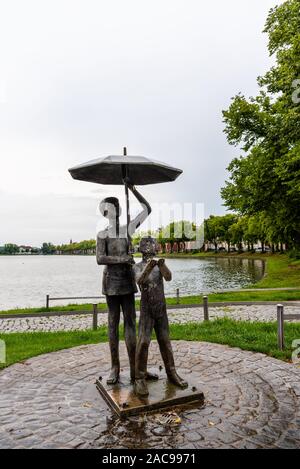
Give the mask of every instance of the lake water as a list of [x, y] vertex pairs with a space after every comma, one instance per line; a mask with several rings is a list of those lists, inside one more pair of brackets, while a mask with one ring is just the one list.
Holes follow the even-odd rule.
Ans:
[[[100, 295], [101, 291], [102, 266], [97, 265], [94, 256], [0, 256], [0, 310], [8, 309], [16, 307], [44, 306], [46, 293], [57, 297]], [[216, 290], [239, 288], [259, 280], [264, 272], [264, 265], [263, 261], [232, 258], [212, 258], [198, 259], [170, 259], [166, 260], [173, 274], [173, 281], [165, 284], [167, 294], [175, 294], [176, 288], [180, 288], [180, 294], [198, 294], [204, 291], [208, 292]], [[72, 301], [61, 301], [54, 304], [67, 304]]]

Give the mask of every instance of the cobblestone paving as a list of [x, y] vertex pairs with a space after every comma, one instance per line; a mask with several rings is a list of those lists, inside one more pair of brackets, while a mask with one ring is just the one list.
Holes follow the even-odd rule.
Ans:
[[[40, 331], [48, 332], [55, 331], [85, 330], [92, 328], [92, 319], [91, 315], [81, 315], [79, 316], [69, 316], [51, 317], [29, 318], [0, 319], [0, 332], [4, 333], [15, 332]], [[209, 308], [209, 314], [211, 319], [225, 317], [230, 317], [237, 320], [256, 321], [262, 321], [267, 322], [272, 321], [276, 321], [277, 316], [276, 309], [276, 305], [253, 305], [249, 306], [232, 306]], [[185, 309], [171, 310], [168, 312], [170, 323], [182, 323], [203, 321], [203, 308], [191, 308]], [[300, 302], [299, 307], [291, 306], [285, 306], [285, 314], [300, 313]], [[107, 313], [102, 313], [98, 315], [98, 324], [101, 325], [107, 324]]]
[[[300, 369], [266, 356], [214, 344], [179, 341], [173, 343], [177, 364], [186, 374], [192, 373], [205, 393], [206, 403], [202, 408], [182, 408], [177, 410], [182, 420], [181, 425], [172, 427], [158, 423], [156, 414], [142, 417], [133, 417], [125, 421], [115, 419], [95, 389], [95, 378], [109, 369], [107, 344], [83, 346], [40, 356], [12, 366], [0, 372], [0, 448], [292, 448], [300, 448]], [[148, 361], [154, 369], [161, 364], [157, 344], [152, 342]], [[126, 357], [125, 344], [121, 343], [121, 356]], [[128, 366], [125, 359], [121, 366]]]

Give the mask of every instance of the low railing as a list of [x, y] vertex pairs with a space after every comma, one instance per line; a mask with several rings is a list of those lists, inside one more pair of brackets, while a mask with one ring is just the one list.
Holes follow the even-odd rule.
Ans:
[[[244, 288], [239, 290], [235, 289], [217, 289], [208, 291], [204, 291], [197, 293], [204, 296], [216, 293], [220, 294], [234, 292], [232, 293], [243, 292], [255, 292], [278, 291], [296, 291], [300, 290], [300, 287], [282, 287], [276, 288]], [[102, 299], [106, 299], [105, 295], [90, 296], [66, 297], [51, 297], [48, 293], [46, 296], [46, 308], [49, 309], [50, 305], [50, 301], [71, 300], [92, 300], [96, 299], [101, 301]], [[176, 298], [176, 304], [180, 304], [180, 299], [184, 296], [196, 296], [191, 292], [186, 292], [181, 293], [178, 287], [174, 293], [175, 294], [169, 293], [165, 296], [167, 297]], [[256, 302], [241, 302], [241, 304], [254, 303], [258, 303]], [[261, 304], [272, 304], [271, 302], [261, 302]], [[140, 298], [140, 294], [134, 295], [138, 298]], [[274, 304], [277, 302], [272, 302]]]
[[[49, 311], [37, 313], [22, 313], [0, 314], [0, 320], [15, 318], [29, 318], [80, 315], [92, 315], [92, 327], [95, 331], [98, 327], [98, 314], [108, 313], [108, 309], [103, 309], [99, 310], [98, 306], [100, 302], [91, 304], [92, 310]], [[204, 321], [209, 321], [209, 307], [219, 307], [231, 305], [243, 305], [248, 306], [260, 304], [263, 305], [272, 304], [276, 305], [276, 302], [261, 301], [263, 302], [218, 302], [208, 303], [208, 298], [206, 295], [202, 296], [202, 303], [201, 300], [201, 295], [199, 295], [200, 303], [186, 304], [187, 303], [180, 304], [180, 299], [179, 289], [176, 290], [176, 304], [167, 304], [167, 309], [171, 310], [176, 309], [203, 308], [203, 317]], [[292, 314], [284, 314], [284, 304], [277, 304], [277, 325], [278, 347], [280, 350], [284, 350], [285, 346], [284, 335], [284, 320], [293, 320], [300, 321], [300, 313]], [[98, 300], [105, 299], [105, 295], [100, 295], [96, 297], [92, 296], [76, 297], [51, 297], [47, 294], [46, 301], [47, 310], [49, 306], [50, 301], [76, 299], [96, 299]], [[292, 302], [288, 302], [288, 306], [295, 306], [299, 307], [299, 303]], [[140, 299], [140, 294], [135, 295]]]
[[[46, 296], [46, 308], [49, 309], [50, 305], [50, 301], [56, 301], [77, 300], [99, 300], [99, 304], [102, 299], [106, 300], [106, 296], [104, 295], [92, 296], [64, 297], [51, 297], [48, 293]], [[177, 288], [175, 294], [176, 300], [176, 304], [180, 304], [180, 292], [179, 288]], [[140, 298], [142, 296], [138, 293], [134, 295], [136, 298]], [[175, 296], [170, 293], [165, 296], [173, 298]]]
[[[97, 303], [91, 303], [92, 309], [90, 310], [49, 311], [36, 313], [24, 313], [0, 314], [0, 320], [22, 318], [52, 317], [67, 316], [92, 315], [92, 326], [93, 330], [96, 330], [98, 326], [98, 314], [104, 314], [109, 311], [106, 309], [98, 309], [99, 302]], [[176, 304], [167, 304], [167, 308], [170, 309], [197, 308], [203, 307], [204, 315], [204, 320], [209, 320], [208, 307], [208, 300], [207, 296], [203, 296], [203, 303], [201, 303], [200, 294], [199, 297], [199, 303], [187, 304], [180, 304], [179, 288], [176, 292]], [[98, 300], [105, 299], [105, 295], [101, 295], [96, 297], [51, 297], [47, 294], [47, 299], [46, 301], [48, 306], [47, 309], [49, 309], [49, 304], [50, 300], [58, 300], [81, 299], [96, 299]], [[136, 295], [139, 299], [141, 295], [137, 294]]]

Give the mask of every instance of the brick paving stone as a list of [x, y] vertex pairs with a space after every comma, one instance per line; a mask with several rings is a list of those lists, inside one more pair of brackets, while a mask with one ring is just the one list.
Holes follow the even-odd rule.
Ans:
[[[181, 373], [192, 376], [204, 393], [206, 398], [204, 407], [183, 407], [177, 409], [182, 421], [181, 425], [172, 427], [158, 423], [155, 415], [137, 416], [121, 421], [114, 416], [95, 389], [95, 378], [109, 369], [109, 356], [107, 344], [82, 346], [32, 358], [24, 363], [11, 366], [0, 372], [0, 448], [233, 448], [300, 448], [300, 398], [299, 393], [300, 369], [292, 365], [258, 354], [216, 344], [178, 341], [173, 343], [178, 368]], [[149, 356], [149, 367], [155, 368], [161, 361], [157, 343], [152, 341]], [[120, 346], [122, 361], [121, 365], [124, 369], [128, 367], [124, 342]]]

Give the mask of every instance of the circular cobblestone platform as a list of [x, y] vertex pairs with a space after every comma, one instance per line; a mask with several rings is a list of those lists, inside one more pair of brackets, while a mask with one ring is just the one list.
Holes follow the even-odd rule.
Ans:
[[[179, 341], [173, 343], [174, 350], [178, 367], [193, 374], [206, 396], [205, 407], [178, 409], [182, 424], [174, 427], [160, 423], [157, 415], [133, 417], [123, 422], [113, 417], [109, 409], [95, 390], [95, 377], [109, 369], [107, 344], [84, 346], [40, 356], [10, 367], [0, 372], [0, 448], [215, 448], [300, 448], [300, 370], [293, 366], [262, 355], [214, 344]], [[162, 362], [156, 345], [153, 341], [149, 358], [150, 364], [156, 367]], [[125, 348], [122, 342], [121, 355], [126, 356]]]

